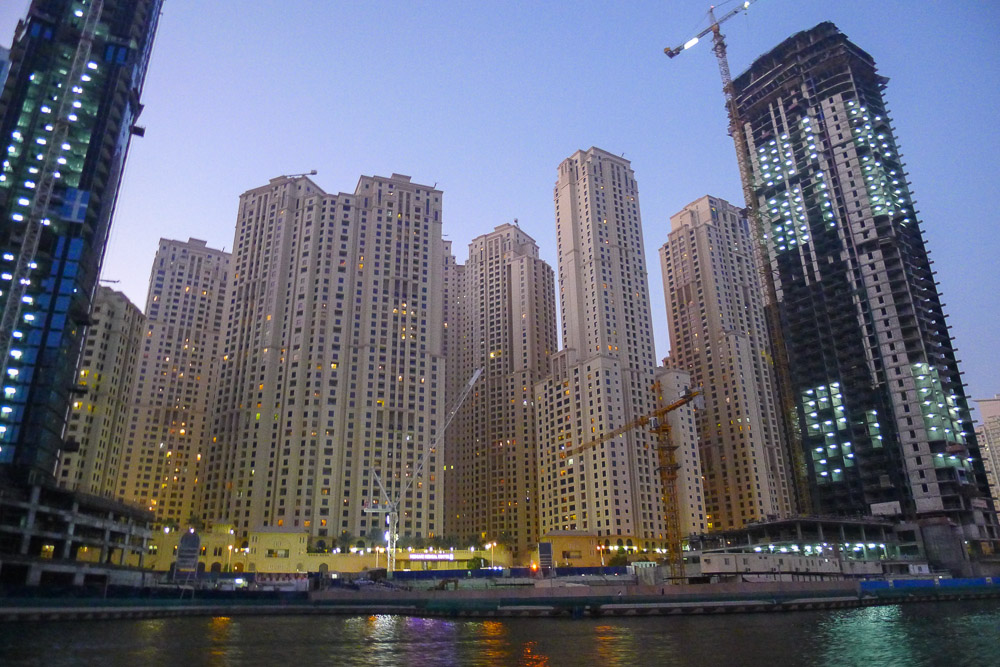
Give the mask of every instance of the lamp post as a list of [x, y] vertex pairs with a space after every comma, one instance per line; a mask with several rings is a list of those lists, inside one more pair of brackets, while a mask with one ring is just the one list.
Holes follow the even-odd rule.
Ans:
[[228, 548], [227, 569], [227, 573], [232, 571], [231, 561], [232, 557], [233, 545], [229, 543]]
[[491, 570], [492, 568], [493, 570], [495, 561], [494, 560], [494, 549], [497, 544], [496, 542], [492, 542], [485, 545], [490, 548], [491, 556]]
[[605, 564], [603, 555], [604, 547], [603, 545], [599, 545], [598, 544], [597, 549], [599, 553], [601, 562], [601, 565], [603, 568]]

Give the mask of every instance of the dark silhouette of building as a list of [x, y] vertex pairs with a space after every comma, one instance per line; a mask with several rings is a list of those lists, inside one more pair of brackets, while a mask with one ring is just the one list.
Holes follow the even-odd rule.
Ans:
[[832, 23], [824, 23], [795, 35], [759, 58], [734, 83], [740, 116], [746, 124], [749, 155], [787, 353], [791, 392], [815, 512], [899, 516], [911, 519], [949, 519], [955, 533], [975, 548], [996, 540], [996, 524], [961, 377], [883, 93], [888, 80], [878, 74], [873, 57], [849, 41]]
[[77, 389], [75, 374], [131, 137], [143, 131], [135, 123], [142, 109], [140, 98], [162, 0], [35, 0], [16, 29], [10, 54], [10, 72], [0, 98], [0, 133], [4, 147], [0, 186], [0, 301], [4, 315], [0, 338], [4, 390], [0, 399], [0, 468], [9, 478], [34, 483], [50, 482], [60, 451], [73, 448], [62, 440], [67, 411]]

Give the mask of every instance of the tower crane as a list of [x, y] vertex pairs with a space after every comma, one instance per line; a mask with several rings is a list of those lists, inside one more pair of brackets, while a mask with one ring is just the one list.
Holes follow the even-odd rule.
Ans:
[[[678, 447], [673, 441], [671, 427], [667, 418], [669, 414], [693, 401], [702, 392], [694, 390], [688, 392], [676, 401], [658, 408], [647, 414], [602, 435], [597, 438], [572, 448], [571, 453], [579, 453], [620, 436], [636, 428], [650, 426], [651, 432], [655, 434], [657, 451], [659, 463], [658, 468], [662, 490], [662, 502], [667, 531], [667, 550], [671, 581], [680, 582], [684, 576], [684, 571], [677, 483], [679, 465], [676, 461], [676, 451]], [[661, 398], [660, 384], [656, 383], [654, 387], [656, 395]]]
[[281, 176], [281, 178], [294, 179], [310, 176], [317, 175], [318, 171], [315, 169], [313, 169], [308, 172], [301, 173], [295, 174], [290, 174]]
[[770, 265], [766, 231], [754, 190], [749, 146], [745, 129], [745, 122], [740, 116], [729, 66], [725, 40], [719, 26], [736, 15], [747, 10], [757, 0], [746, 0], [716, 20], [713, 6], [708, 10], [711, 25], [680, 46], [664, 49], [664, 53], [671, 59], [697, 44], [701, 38], [711, 33], [713, 42], [712, 48], [717, 60], [722, 82], [728, 117], [730, 135], [734, 141], [740, 177], [748, 218], [756, 236], [757, 251], [756, 255], [768, 300], [765, 309], [771, 344], [771, 361], [775, 370], [782, 409], [783, 429], [790, 440], [789, 447], [795, 474], [796, 495], [801, 513], [809, 514], [810, 506], [806, 466], [799, 437], [795, 404], [791, 389], [787, 352], [781, 325], [775, 278]]
[[439, 448], [445, 436], [446, 431], [482, 373], [484, 369], [478, 368], [474, 372], [448, 414], [432, 446], [422, 452], [409, 478], [394, 500], [391, 498], [377, 473], [373, 472], [374, 478], [380, 490], [383, 501], [382, 507], [365, 508], [365, 512], [387, 514], [387, 575], [390, 579], [395, 568], [395, 554], [400, 504], [415, 480], [422, 472], [428, 452]]
[[[701, 38], [711, 33], [713, 40], [713, 51], [716, 56], [722, 80], [729, 122], [729, 132], [735, 143], [740, 176], [744, 196], [752, 221], [758, 225], [758, 242], [764, 243], [764, 239], [760, 229], [760, 218], [753, 188], [752, 174], [746, 149], [746, 139], [743, 122], [739, 115], [728, 61], [726, 44], [720, 29], [720, 25], [736, 15], [747, 10], [757, 0], [746, 0], [741, 4], [716, 20], [713, 6], [708, 10], [712, 24], [679, 47], [663, 49], [666, 55], [671, 59], [697, 44]], [[773, 275], [770, 281], [770, 286], [773, 290]], [[769, 277], [770, 271], [763, 269]]]

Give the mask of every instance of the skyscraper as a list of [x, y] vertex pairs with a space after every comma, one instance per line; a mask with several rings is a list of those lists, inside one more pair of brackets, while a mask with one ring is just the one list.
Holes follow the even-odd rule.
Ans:
[[991, 495], [995, 503], [1000, 499], [1000, 393], [991, 398], [976, 400], [982, 420], [982, 424], [976, 431], [978, 441], [982, 451], [982, 456]]
[[5, 358], [4, 394], [0, 411], [0, 466], [21, 479], [44, 481], [52, 478], [63, 441], [63, 431], [84, 330], [87, 324], [128, 147], [141, 107], [140, 98], [161, 4], [160, 0], [107, 0], [102, 3], [61, 0], [35, 0], [13, 39], [10, 72], [0, 98], [0, 133], [6, 146], [0, 176], [0, 302], [4, 314], [0, 348]]
[[[695, 415], [695, 406], [689, 403], [667, 414], [670, 423], [672, 444], [676, 446], [675, 461], [678, 466], [676, 488], [679, 517], [680, 537], [704, 534], [709, 528], [705, 500], [698, 431]], [[682, 398], [692, 389], [691, 374], [686, 371], [668, 367], [659, 367], [657, 371], [657, 381], [661, 389], [663, 405], [668, 405]]]
[[878, 74], [872, 57], [847, 39], [832, 23], [823, 23], [791, 37], [760, 58], [734, 82], [739, 113], [747, 128], [748, 152], [771, 271], [775, 278], [782, 333], [787, 347], [791, 396], [794, 400], [814, 510], [829, 513], [871, 513], [915, 518], [947, 517], [962, 528], [963, 537], [974, 546], [996, 538], [995, 523], [961, 377], [883, 93], [888, 80]]
[[200, 504], [200, 494], [220, 360], [221, 341], [229, 298], [229, 253], [207, 247], [206, 241], [195, 239], [184, 241], [160, 239], [152, 267], [146, 304], [147, 321], [134, 385], [119, 493], [126, 500], [154, 512], [159, 522], [184, 526], [194, 517], [204, 518]]
[[458, 338], [447, 363], [460, 369], [452, 374], [458, 382], [467, 381], [477, 367], [485, 371], [449, 432], [445, 454], [446, 533], [460, 537], [473, 535], [486, 540], [505, 540], [521, 555], [538, 541], [538, 441], [535, 426], [534, 384], [548, 374], [550, 356], [557, 348], [554, 278], [552, 270], [539, 256], [538, 244], [517, 226], [508, 223], [472, 240], [457, 289], [457, 307], [448, 322]]
[[61, 454], [57, 480], [64, 488], [117, 499], [132, 400], [135, 372], [145, 328], [145, 319], [141, 311], [124, 294], [100, 285], [94, 298], [93, 321], [87, 332], [77, 380], [77, 393], [73, 402], [67, 427], [67, 443], [78, 445], [78, 451], [69, 451], [70, 446]]
[[671, 217], [671, 233], [660, 254], [671, 339], [670, 364], [691, 373], [693, 384], [703, 392], [704, 407], [697, 412], [709, 530], [739, 528], [749, 522], [790, 514], [790, 499], [784, 447], [778, 426], [775, 382], [768, 358], [769, 342], [764, 318], [763, 299], [751, 232], [743, 212], [722, 199], [704, 196]]
[[666, 546], [656, 451], [651, 434], [638, 427], [617, 438], [582, 450], [578, 448], [656, 408], [653, 389], [655, 368], [647, 276], [636, 182], [629, 161], [597, 148], [578, 151], [560, 164], [554, 194], [557, 233], [560, 306], [564, 349], [553, 356], [551, 376], [535, 386], [540, 442], [541, 535], [554, 530], [573, 530], [606, 537], [610, 544]]
[[[383, 487], [392, 502], [401, 496], [399, 534], [428, 537], [441, 532], [440, 453], [433, 448], [445, 416], [442, 308], [443, 245], [441, 235], [442, 191], [412, 182], [408, 175], [360, 178], [354, 193], [327, 194], [306, 176], [281, 176], [240, 196], [231, 270], [231, 296], [209, 457], [206, 502], [209, 519], [232, 521], [241, 533], [260, 528], [305, 532], [328, 547], [340, 536], [362, 537], [384, 533], [385, 515], [369, 511], [384, 508]], [[416, 469], [424, 453], [427, 461], [419, 475]]]

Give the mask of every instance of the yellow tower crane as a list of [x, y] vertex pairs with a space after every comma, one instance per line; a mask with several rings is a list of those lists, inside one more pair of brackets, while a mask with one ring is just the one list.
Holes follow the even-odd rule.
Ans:
[[[649, 426], [651, 432], [655, 434], [659, 464], [658, 469], [661, 483], [663, 508], [667, 531], [666, 537], [668, 560], [671, 580], [676, 583], [683, 581], [684, 571], [679, 500], [677, 484], [679, 465], [676, 460], [676, 451], [678, 447], [672, 440], [671, 426], [667, 417], [670, 413], [688, 404], [700, 395], [701, 391], [690, 391], [678, 400], [654, 410], [648, 414], [576, 447], [571, 448], [573, 453], [581, 452], [620, 436], [636, 428]], [[658, 399], [662, 401], [661, 385], [657, 383], [653, 386]]]
[[666, 55], [673, 58], [698, 43], [702, 37], [712, 33], [713, 46], [721, 76], [729, 123], [729, 133], [735, 143], [739, 172], [749, 221], [755, 232], [757, 247], [756, 256], [767, 295], [766, 314], [771, 343], [770, 360], [775, 370], [782, 410], [782, 427], [789, 440], [788, 448], [794, 470], [795, 487], [799, 513], [808, 514], [811, 509], [806, 464], [801, 446], [796, 408], [791, 388], [787, 352], [780, 320], [775, 279], [770, 263], [766, 233], [754, 189], [749, 146], [746, 135], [745, 122], [740, 116], [729, 66], [725, 41], [719, 26], [736, 15], [747, 10], [757, 0], [746, 0], [717, 20], [712, 6], [708, 13], [712, 24], [679, 47], [663, 49]]

